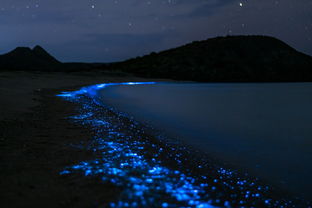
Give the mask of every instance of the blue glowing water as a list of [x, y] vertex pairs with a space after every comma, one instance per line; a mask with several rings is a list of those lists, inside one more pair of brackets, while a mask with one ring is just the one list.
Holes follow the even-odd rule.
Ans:
[[[148, 127], [142, 125], [127, 114], [121, 113], [114, 108], [109, 108], [99, 101], [99, 90], [110, 98], [109, 102], [116, 103], [116, 107], [123, 107], [116, 100], [122, 98], [124, 102], [135, 108], [136, 104], [145, 105], [149, 97], [157, 98], [157, 93], [152, 90], [142, 98], [133, 100], [116, 93], [120, 89], [124, 90], [123, 86], [133, 85], [135, 90], [151, 87], [158, 87], [165, 84], [149, 83], [122, 83], [102, 84], [86, 87], [73, 92], [63, 92], [59, 96], [67, 100], [78, 104], [78, 110], [77, 115], [71, 116], [69, 119], [92, 130], [95, 136], [84, 148], [94, 151], [94, 159], [89, 161], [82, 161], [69, 167], [65, 167], [60, 173], [61, 175], [74, 174], [79, 174], [89, 177], [98, 177], [105, 181], [121, 188], [119, 200], [110, 202], [109, 207], [194, 207], [198, 208], [223, 207], [295, 207], [293, 201], [282, 197], [271, 196], [272, 190], [257, 179], [248, 175], [218, 164], [209, 163], [205, 160], [191, 161], [187, 154], [191, 154], [185, 146], [166, 142], [162, 135], [151, 135]], [[160, 96], [169, 90], [161, 88]], [[148, 116], [154, 115], [149, 111]], [[144, 88], [136, 88], [140, 86]]]
[[101, 98], [103, 102], [115, 107], [121, 111], [129, 113], [139, 120], [148, 122], [205, 152], [209, 153], [223, 160], [231, 162], [260, 176], [284, 189], [312, 198], [311, 188], [312, 184], [312, 129], [312, 83], [271, 83], [269, 84], [166, 84], [146, 86], [137, 86], [129, 87], [119, 86], [103, 90]]

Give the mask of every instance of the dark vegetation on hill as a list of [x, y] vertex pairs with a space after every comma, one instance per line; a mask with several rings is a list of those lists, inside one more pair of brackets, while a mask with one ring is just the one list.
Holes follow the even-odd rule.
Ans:
[[202, 41], [196, 41], [184, 46], [156, 53], [154, 52], [148, 55], [131, 59], [121, 62], [106, 64], [72, 63], [61, 63], [39, 46], [32, 49], [20, 47], [6, 54], [0, 56], [0, 70], [47, 71], [97, 71], [119, 73], [119, 72], [133, 74], [139, 76], [151, 78], [166, 78], [180, 80], [188, 80], [208, 82], [237, 82], [304, 81], [312, 81], [312, 57], [299, 52], [289, 46], [285, 43], [273, 37], [261, 36], [229, 36], [214, 38]]
[[275, 38], [264, 36], [229, 36], [227, 37], [219, 37], [210, 39], [203, 41], [198, 41], [173, 49], [157, 53], [152, 53], [148, 55], [109, 65], [103, 68], [110, 70], [118, 70], [146, 77], [169, 78], [179, 80], [188, 80], [214, 82], [254, 82], [277, 81], [312, 81], [312, 57], [299, 52], [289, 46], [285, 43]]

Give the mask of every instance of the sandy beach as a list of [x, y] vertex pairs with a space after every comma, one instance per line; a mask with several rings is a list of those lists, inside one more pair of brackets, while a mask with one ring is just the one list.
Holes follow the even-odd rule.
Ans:
[[286, 192], [268, 186], [265, 182], [245, 173], [231, 169], [231, 165], [216, 160], [210, 155], [205, 155], [175, 141], [170, 141], [163, 139], [150, 128], [139, 123], [112, 110], [97, 105], [92, 99], [83, 96], [72, 102], [56, 95], [64, 91], [76, 90], [83, 86], [87, 86], [101, 83], [122, 82], [147, 82], [152, 80], [107, 74], [79, 73], [75, 74], [53, 73], [28, 73], [22, 72], [10, 73], [0, 73], [1, 116], [0, 121], [0, 156], [1, 160], [0, 207], [109, 207], [158, 207], [183, 206], [187, 204], [191, 207], [225, 207], [245, 205], [251, 207], [278, 207], [288, 205], [292, 207], [306, 207], [306, 202], [294, 198]]
[[58, 1], [48, 0], [3, 0], [0, 7], [1, 42], [0, 55], [0, 208], [205, 208], [312, 208], [312, 14], [312, 1], [232, 1], [210, 0], [123, 1], [75, 0]]
[[84, 151], [70, 147], [69, 144], [90, 139], [91, 135], [88, 130], [70, 122], [65, 118], [73, 114], [73, 105], [63, 101], [55, 95], [64, 89], [72, 89], [81, 86], [107, 82], [136, 81], [141, 81], [145, 79], [130, 77], [125, 77], [87, 73], [68, 74], [62, 73], [47, 73], [5, 72], [0, 74], [0, 103], [1, 108], [0, 115], [0, 158], [1, 162], [0, 201], [0, 207], [92, 207], [96, 203], [112, 199], [115, 189], [106, 184], [98, 183], [97, 179], [69, 178], [60, 177], [59, 173], [63, 168], [78, 161], [85, 160], [91, 155], [88, 151]]

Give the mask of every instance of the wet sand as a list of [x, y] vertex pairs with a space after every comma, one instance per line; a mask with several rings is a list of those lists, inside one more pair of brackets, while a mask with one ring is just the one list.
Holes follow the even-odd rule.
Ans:
[[[292, 197], [283, 191], [267, 187], [265, 183], [242, 172], [230, 171], [230, 165], [214, 160], [211, 156], [202, 154], [174, 141], [159, 140], [154, 131], [110, 109], [100, 108], [87, 98], [82, 98], [85, 105], [81, 103], [69, 102], [55, 95], [62, 91], [75, 90], [82, 86], [100, 83], [135, 81], [151, 81], [132, 77], [122, 77], [94, 74], [48, 74], [26, 73], [20, 73], [4, 73], [0, 74], [1, 92], [1, 106], [0, 129], [0, 158], [1, 162], [0, 201], [0, 207], [106, 207], [112, 202], [117, 206], [121, 199], [128, 200], [127, 184], [122, 184], [130, 178], [115, 173], [103, 174], [99, 172], [98, 163], [94, 163], [91, 169], [82, 162], [104, 160], [103, 155], [107, 156], [105, 151], [98, 151], [106, 146], [94, 145], [94, 137], [101, 136], [103, 127], [93, 125], [94, 120], [104, 116], [110, 120], [125, 137], [115, 137], [121, 146], [127, 148], [132, 146], [131, 138], [136, 138], [134, 146], [140, 144], [143, 149], [138, 150], [147, 162], [140, 171], [145, 171], [144, 167], [152, 168], [146, 170], [154, 176], [157, 183], [151, 188], [164, 187], [163, 182], [171, 184], [180, 191], [177, 195], [170, 184], [172, 196], [162, 195], [163, 192], [144, 192], [135, 199], [150, 197], [158, 202], [151, 207], [166, 207], [171, 204], [182, 205], [189, 202], [184, 192], [194, 197], [194, 203], [201, 203], [200, 199], [208, 204], [219, 206], [233, 205], [251, 207], [277, 207], [288, 202]], [[80, 123], [68, 118], [74, 116], [88, 114], [89, 106], [96, 115], [88, 120], [83, 118]], [[134, 169], [120, 169], [134, 177], [142, 178]], [[300, 200], [288, 207], [307, 207]], [[169, 176], [177, 179], [168, 181], [165, 177], [159, 180], [160, 176]], [[126, 180], [119, 184], [115, 182], [116, 177]], [[152, 178], [148, 178], [144, 185], [153, 184]], [[161, 169], [149, 165], [155, 161], [162, 161], [155, 165]], [[118, 160], [111, 165], [120, 165]], [[84, 165], [74, 166], [75, 172], [70, 168], [77, 164]], [[197, 192], [198, 187], [205, 191]], [[87, 148], [91, 142], [93, 148]], [[104, 180], [103, 176], [107, 176], [109, 180]], [[89, 125], [83, 125], [86, 120]], [[125, 138], [130, 143], [123, 142]], [[159, 199], [168, 201], [163, 203]], [[96, 120], [101, 123], [106, 121]], [[110, 128], [105, 133], [110, 133]], [[186, 184], [188, 189], [183, 189]], [[134, 187], [139, 184], [133, 183]], [[174, 185], [175, 180], [178, 187]]]
[[[111, 207], [205, 207], [209, 208], [216, 207], [310, 207], [309, 203], [300, 198], [295, 197], [285, 191], [273, 186], [269, 183], [258, 178], [239, 168], [215, 159], [213, 155], [201, 152], [185, 144], [178, 138], [171, 138], [151, 126], [138, 122], [128, 115], [111, 106], [97, 101], [97, 91], [111, 85], [94, 85], [59, 95], [66, 100], [78, 104], [76, 114], [69, 119], [92, 131], [94, 137], [88, 142], [79, 145], [80, 148], [94, 151], [92, 159], [78, 162], [66, 167], [60, 174], [65, 175], [79, 175], [83, 177], [98, 177], [100, 182], [109, 182], [120, 189], [118, 199], [111, 199]], [[129, 83], [120, 83], [120, 85], [128, 85]], [[145, 84], [143, 83], [130, 83], [132, 84]]]
[[306, 198], [312, 198], [311, 188], [312, 184], [312, 168], [310, 164], [312, 160], [312, 153], [311, 149], [312, 143], [312, 113], [311, 109], [312, 101], [312, 83], [306, 83], [213, 83], [176, 83], [158, 83], [154, 85], [122, 86], [109, 87], [99, 91], [99, 95], [102, 102], [115, 107], [134, 116], [136, 120], [150, 123], [155, 127], [207, 153], [212, 154], [222, 160], [230, 162], [245, 169], [254, 175], [264, 178], [273, 184], [298, 195], [302, 195]]
[[70, 144], [87, 141], [93, 136], [90, 131], [76, 124], [69, 122], [66, 118], [74, 113], [75, 108], [74, 104], [66, 102], [55, 95], [64, 89], [71, 89], [96, 83], [128, 81], [141, 81], [145, 79], [101, 74], [83, 73], [73, 74], [49, 73], [4, 72], [0, 74], [0, 158], [1, 169], [0, 174], [0, 207], [97, 207], [115, 197], [116, 187], [103, 183], [99, 183], [96, 178], [66, 177], [60, 176], [59, 172], [67, 166], [82, 160], [86, 160], [92, 156], [92, 152], [74, 148]]

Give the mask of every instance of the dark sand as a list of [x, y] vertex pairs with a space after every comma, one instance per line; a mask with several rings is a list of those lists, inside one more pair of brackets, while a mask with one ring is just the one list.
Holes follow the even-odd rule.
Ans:
[[74, 113], [74, 105], [54, 96], [63, 89], [70, 89], [97, 83], [131, 81], [144, 81], [144, 79], [100, 74], [85, 73], [81, 74], [45, 73], [7, 72], [0, 74], [0, 148], [0, 162], [1, 166], [0, 177], [0, 207], [92, 207], [113, 199], [113, 194], [117, 189], [107, 184], [99, 183], [97, 179], [77, 177], [68, 177], [60, 176], [59, 172], [65, 167], [78, 161], [87, 160], [92, 154], [88, 151], [72, 148], [67, 144], [90, 140], [91, 135], [88, 130], [69, 122], [66, 118]]
[[[111, 82], [146, 81], [150, 80], [132, 77], [125, 77], [102, 74], [82, 73], [74, 74], [50, 73], [33, 73], [18, 72], [14, 73], [0, 73], [0, 94], [1, 98], [0, 123], [0, 162], [1, 166], [0, 177], [0, 207], [106, 207], [109, 202], [118, 200], [120, 189], [112, 184], [100, 180], [96, 177], [82, 177], [78, 174], [60, 175], [64, 168], [80, 162], [94, 159], [94, 153], [85, 149], [74, 148], [69, 144], [86, 143], [92, 139], [94, 132], [76, 123], [71, 122], [66, 118], [76, 114], [76, 105], [56, 96], [60, 91], [65, 90], [77, 89], [81, 86]], [[212, 160], [206, 161], [204, 155], [192, 153], [182, 159], [183, 169], [187, 170], [193, 175], [205, 175], [209, 169], [211, 174], [211, 182], [218, 174], [213, 164], [218, 162]], [[167, 146], [156, 139], [147, 135], [146, 139], [165, 149], [164, 153], [160, 156], [166, 166], [175, 168], [175, 162], [169, 157], [176, 152], [166, 151]], [[226, 199], [232, 191], [224, 188], [221, 184], [216, 184], [217, 188], [220, 185], [221, 192], [212, 192], [210, 196], [214, 198]], [[286, 193], [278, 191], [270, 191], [266, 194], [276, 199], [288, 198]], [[207, 168], [193, 168], [202, 164], [207, 164]], [[237, 198], [245, 197], [243, 193], [236, 192]], [[145, 154], [154, 153], [152, 149]], [[222, 197], [219, 193], [225, 193]]]

